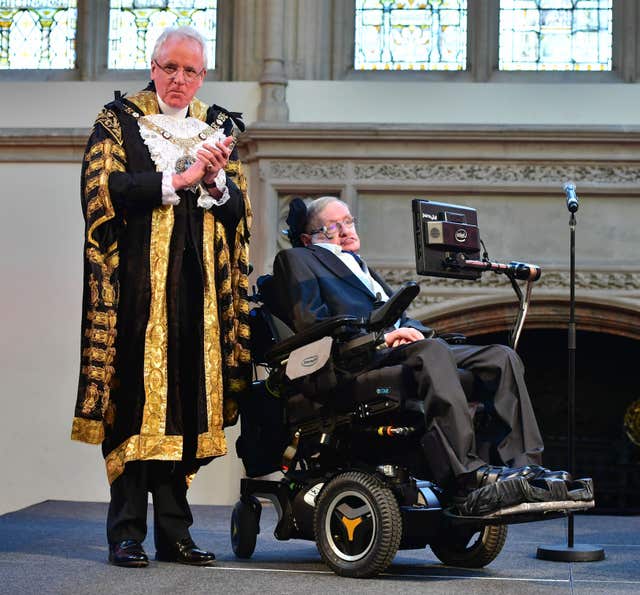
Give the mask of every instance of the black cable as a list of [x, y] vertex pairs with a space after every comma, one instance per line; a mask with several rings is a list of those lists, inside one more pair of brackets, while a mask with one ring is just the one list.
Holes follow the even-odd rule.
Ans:
[[482, 257], [482, 261], [489, 261], [489, 257], [488, 252], [484, 243], [482, 239], [480, 237], [479, 240], [482, 246], [483, 250]]

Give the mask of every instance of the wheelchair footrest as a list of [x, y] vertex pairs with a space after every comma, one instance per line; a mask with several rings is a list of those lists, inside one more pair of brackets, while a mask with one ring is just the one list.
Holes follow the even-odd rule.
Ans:
[[487, 516], [492, 518], [520, 514], [542, 513], [557, 512], [573, 512], [586, 510], [595, 507], [595, 500], [585, 501], [578, 501], [567, 500], [563, 501], [543, 502], [526, 502], [510, 507], [503, 508]]
[[497, 512], [502, 509], [514, 507], [523, 504], [547, 504], [549, 509], [554, 503], [571, 502], [576, 502], [583, 505], [594, 500], [593, 491], [593, 482], [589, 477], [568, 482], [561, 480], [534, 480], [530, 482], [522, 477], [495, 482], [475, 490], [456, 506], [460, 514], [472, 516], [486, 516]]

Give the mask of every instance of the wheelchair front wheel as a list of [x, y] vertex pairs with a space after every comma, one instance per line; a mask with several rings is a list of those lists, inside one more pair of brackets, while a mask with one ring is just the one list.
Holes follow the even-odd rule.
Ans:
[[236, 556], [240, 558], [247, 559], [251, 557], [255, 549], [257, 536], [259, 532], [259, 523], [261, 511], [261, 505], [255, 496], [249, 496], [246, 500], [239, 500], [234, 507], [231, 518], [231, 536], [232, 548]]
[[317, 547], [324, 562], [338, 575], [361, 578], [374, 576], [386, 569], [393, 559], [398, 549], [402, 533], [402, 521], [398, 504], [393, 492], [374, 476], [363, 472], [346, 472], [338, 475], [325, 485], [319, 495], [314, 517], [314, 528]]
[[451, 530], [442, 540], [430, 544], [432, 551], [443, 564], [454, 566], [472, 568], [482, 568], [494, 560], [503, 548], [507, 535], [507, 525], [488, 525], [479, 528], [459, 527]]

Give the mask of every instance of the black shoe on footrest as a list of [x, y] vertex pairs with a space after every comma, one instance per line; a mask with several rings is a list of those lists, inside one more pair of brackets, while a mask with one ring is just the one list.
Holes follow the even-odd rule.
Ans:
[[560, 479], [544, 479], [528, 480], [524, 477], [514, 477], [489, 484], [472, 491], [464, 500], [456, 499], [456, 506], [459, 513], [466, 516], [485, 516], [490, 515], [502, 509], [507, 509], [525, 503], [573, 502], [592, 503], [594, 499], [592, 479], [588, 478], [567, 482]]
[[594, 499], [594, 495], [593, 482], [592, 478], [582, 478], [570, 481], [560, 479], [548, 478], [544, 476], [529, 482], [537, 501], [553, 501], [558, 500], [581, 501], [590, 501]]
[[528, 479], [529, 475], [533, 479], [534, 474], [529, 467], [514, 468], [499, 466], [484, 465], [473, 471], [459, 476], [456, 478], [457, 494], [460, 497], [465, 497], [472, 492], [478, 489], [494, 483], [520, 478]]
[[573, 481], [572, 477], [567, 471], [559, 470], [551, 470], [538, 465], [530, 465], [518, 467], [506, 467], [483, 465], [473, 472], [466, 474], [457, 479], [460, 486], [460, 481], [465, 482], [473, 489], [499, 481], [503, 481], [516, 478], [523, 478], [530, 482], [534, 480], [561, 480], [567, 482]]
[[211, 552], [200, 549], [191, 538], [186, 538], [167, 546], [158, 547], [156, 554], [156, 561], [174, 562], [188, 565], [205, 566], [215, 561], [215, 555]]
[[527, 466], [536, 474], [532, 479], [558, 479], [567, 482], [574, 481], [571, 475], [568, 471], [560, 470], [551, 470], [541, 466], [537, 465], [531, 465]]

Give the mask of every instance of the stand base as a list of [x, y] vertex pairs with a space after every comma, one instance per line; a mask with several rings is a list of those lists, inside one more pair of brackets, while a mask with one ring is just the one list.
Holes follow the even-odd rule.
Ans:
[[591, 562], [604, 560], [605, 556], [604, 549], [598, 546], [586, 544], [574, 544], [574, 546], [560, 545], [544, 546], [538, 547], [536, 557], [541, 560], [564, 562]]

